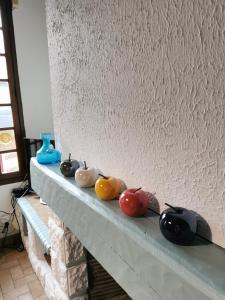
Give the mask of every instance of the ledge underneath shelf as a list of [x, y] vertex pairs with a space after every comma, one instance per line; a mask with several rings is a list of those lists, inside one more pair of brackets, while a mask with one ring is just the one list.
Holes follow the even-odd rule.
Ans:
[[154, 300], [158, 299], [189, 300], [207, 300], [211, 299], [220, 300], [225, 299], [225, 250], [213, 244], [204, 244], [192, 246], [178, 246], [171, 243], [162, 236], [158, 224], [158, 216], [154, 214], [141, 218], [129, 218], [123, 215], [118, 206], [118, 201], [104, 202], [96, 198], [93, 188], [82, 189], [77, 187], [73, 179], [64, 178], [61, 174], [58, 165], [52, 165], [46, 166], [40, 165], [34, 157], [31, 161], [31, 171], [32, 187], [48, 205], [62, 220], [79, 239], [88, 250], [104, 267], [134, 300]]

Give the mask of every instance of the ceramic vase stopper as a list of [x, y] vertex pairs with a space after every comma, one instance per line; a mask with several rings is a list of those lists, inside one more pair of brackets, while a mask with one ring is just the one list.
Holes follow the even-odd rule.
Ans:
[[198, 216], [195, 212], [182, 207], [174, 207], [167, 203], [164, 204], [170, 207], [163, 211], [160, 216], [159, 222], [161, 231], [165, 238], [172, 242], [176, 244], [183, 245], [191, 245], [193, 242], [196, 236], [198, 220]]
[[71, 152], [68, 159], [63, 161], [64, 162], [61, 162], [60, 166], [60, 170], [62, 174], [66, 177], [74, 177], [75, 175], [76, 170], [80, 167], [80, 165], [78, 161], [76, 160], [71, 159]]
[[120, 207], [124, 214], [131, 217], [138, 217], [143, 216], [146, 212], [149, 206], [150, 201], [148, 196], [147, 193], [140, 188], [136, 189], [134, 188], [132, 189], [128, 189], [126, 190], [120, 195], [119, 202]]
[[118, 199], [119, 196], [124, 189], [126, 189], [126, 187], [125, 183], [121, 180], [112, 176], [104, 176], [103, 174], [99, 174], [100, 177], [99, 178], [96, 182], [95, 187], [96, 196], [102, 200], [109, 201], [109, 200]]
[[98, 173], [96, 169], [87, 167], [86, 163], [84, 160], [84, 165], [77, 169], [75, 175], [75, 180], [77, 184], [81, 187], [90, 187], [94, 186], [96, 181], [98, 177]]

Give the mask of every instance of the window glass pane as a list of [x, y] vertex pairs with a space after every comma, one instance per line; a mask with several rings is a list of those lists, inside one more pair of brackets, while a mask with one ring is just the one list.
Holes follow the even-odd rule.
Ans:
[[13, 122], [12, 111], [10, 106], [3, 106], [5, 107], [0, 107], [0, 128], [13, 127]]
[[7, 130], [3, 131], [0, 131], [0, 151], [2, 151], [15, 150], [16, 148], [15, 137], [14, 130]]
[[0, 30], [0, 53], [3, 54], [5, 53], [5, 49], [3, 36], [3, 32], [4, 31]]
[[4, 56], [0, 56], [0, 79], [7, 79], [8, 77], [6, 63], [6, 58]]
[[18, 158], [17, 154], [16, 152], [12, 152], [10, 153], [5, 153], [0, 155], [0, 161], [1, 173], [4, 174], [15, 172], [19, 171]]
[[0, 104], [6, 104], [10, 103], [10, 97], [9, 86], [8, 82], [0, 82]]

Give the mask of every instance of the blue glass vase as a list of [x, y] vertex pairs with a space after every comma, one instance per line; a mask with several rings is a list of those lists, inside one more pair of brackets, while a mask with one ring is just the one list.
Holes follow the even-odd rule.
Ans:
[[54, 149], [53, 145], [50, 143], [51, 139], [51, 133], [41, 133], [41, 138], [43, 142], [43, 143], [42, 147], [38, 150], [36, 155], [37, 159], [37, 161], [41, 164], [53, 164], [57, 163], [61, 161], [61, 153], [56, 149]]

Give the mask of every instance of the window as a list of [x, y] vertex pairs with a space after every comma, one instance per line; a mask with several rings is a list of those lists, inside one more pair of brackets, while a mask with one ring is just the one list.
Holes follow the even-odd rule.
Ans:
[[17, 66], [12, 17], [12, 8], [10, 0], [1, 0], [0, 3], [0, 185], [15, 182], [23, 179], [25, 172], [24, 147], [23, 142], [24, 135], [25, 135], [21, 101], [20, 96], [19, 84]]

